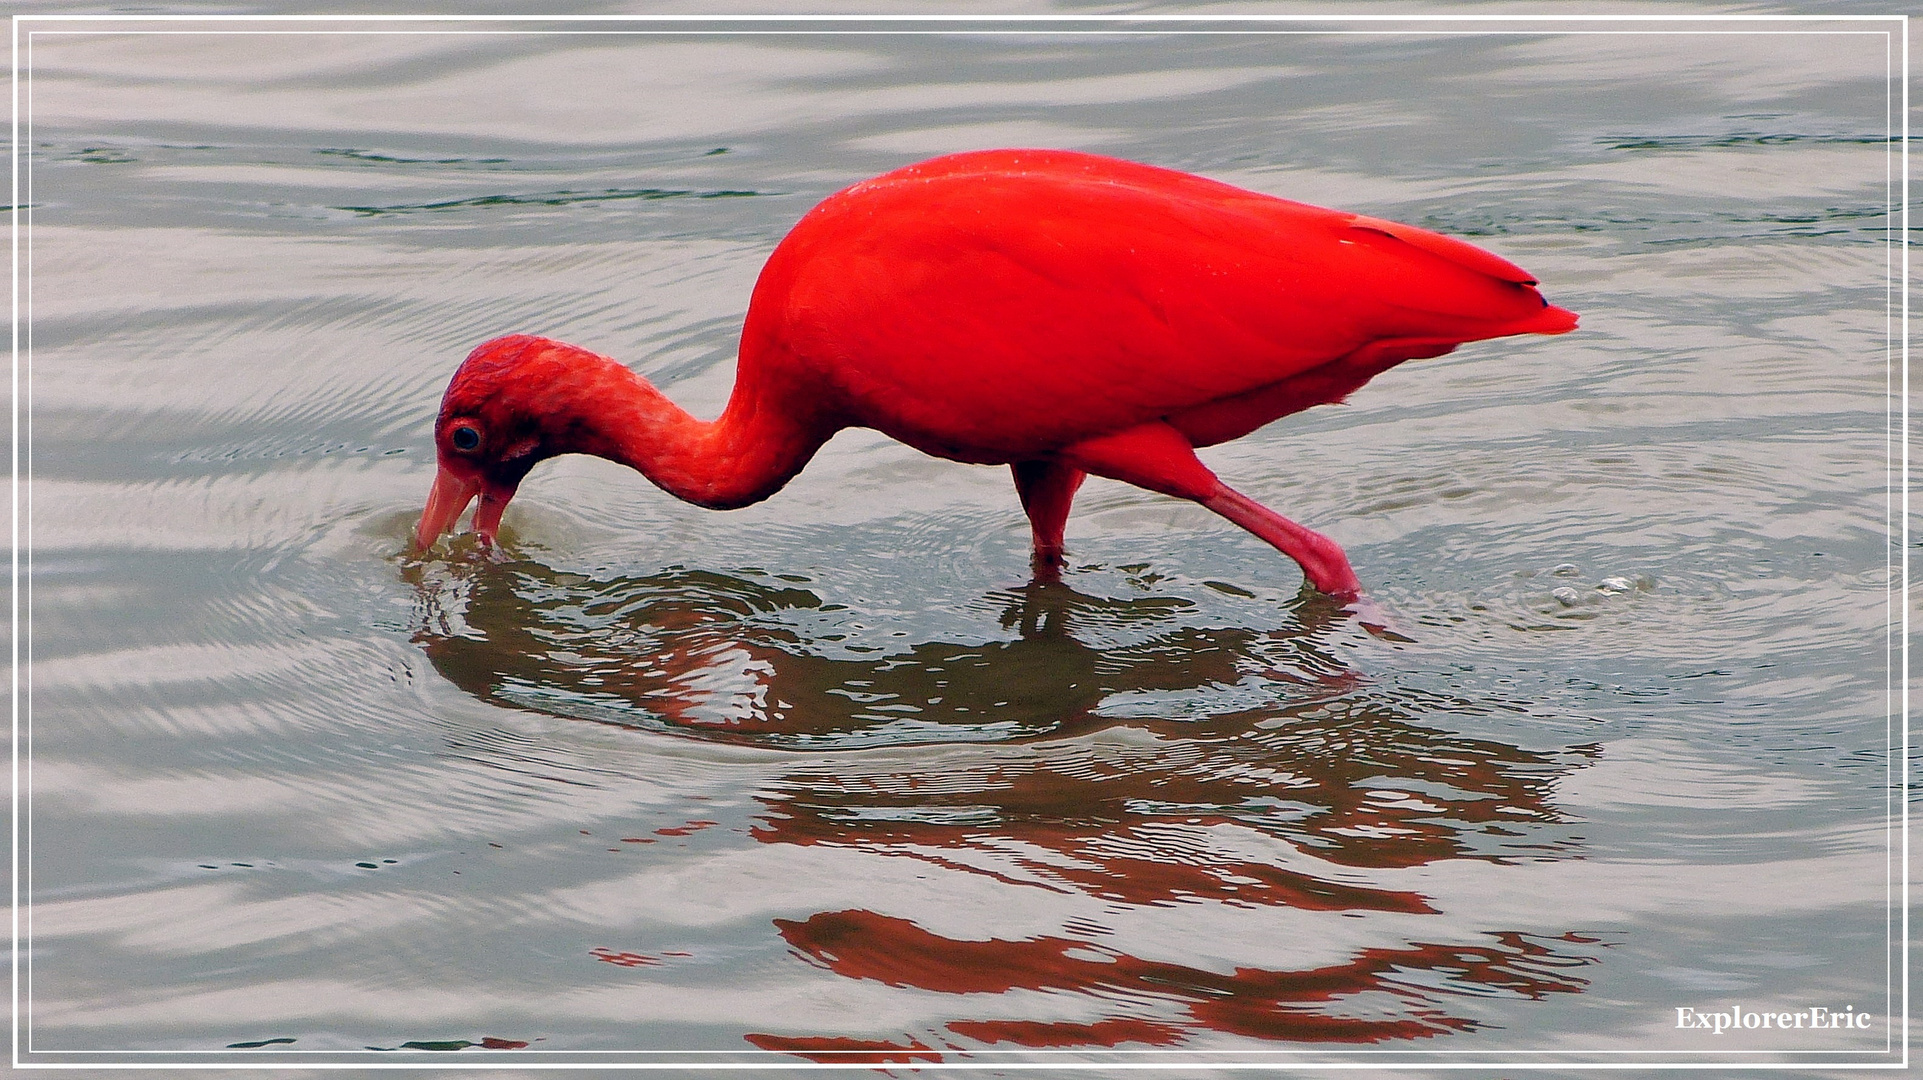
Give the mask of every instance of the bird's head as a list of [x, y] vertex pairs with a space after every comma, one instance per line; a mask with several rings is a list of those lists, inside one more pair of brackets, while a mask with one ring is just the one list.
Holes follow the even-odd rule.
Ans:
[[538, 337], [515, 335], [491, 340], [476, 348], [457, 369], [447, 388], [434, 429], [438, 471], [416, 534], [416, 547], [425, 550], [451, 529], [469, 503], [480, 497], [471, 527], [485, 545], [493, 543], [504, 509], [533, 465], [558, 454], [592, 447], [577, 446], [568, 403], [582, 391], [581, 382], [599, 366], [615, 363], [576, 347]]

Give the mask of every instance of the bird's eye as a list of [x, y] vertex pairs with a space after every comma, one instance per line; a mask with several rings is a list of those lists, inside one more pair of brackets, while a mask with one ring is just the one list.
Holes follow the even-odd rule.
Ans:
[[450, 437], [451, 443], [455, 449], [463, 451], [470, 451], [475, 449], [480, 445], [481, 437], [477, 429], [468, 425], [463, 425], [454, 429]]

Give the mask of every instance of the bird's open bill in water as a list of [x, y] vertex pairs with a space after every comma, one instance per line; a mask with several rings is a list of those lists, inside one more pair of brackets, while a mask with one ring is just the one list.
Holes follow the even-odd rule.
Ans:
[[859, 183], [830, 197], [803, 217], [768, 258], [749, 301], [732, 396], [718, 420], [696, 420], [619, 362], [571, 345], [517, 334], [478, 346], [452, 376], [434, 429], [439, 468], [415, 541], [430, 547], [478, 495], [472, 529], [490, 544], [516, 487], [539, 460], [567, 453], [588, 453], [630, 466], [675, 497], [715, 510], [746, 506], [776, 493], [838, 429], [870, 427], [938, 458], [1009, 466], [1032, 527], [1035, 570], [1046, 576], [1062, 565], [1064, 521], [1087, 473], [1200, 503], [1290, 555], [1319, 592], [1353, 598], [1361, 585], [1339, 545], [1226, 487], [1193, 453], [1314, 405], [1336, 402], [1401, 361], [1438, 356], [1469, 340], [1574, 330], [1577, 316], [1544, 301], [1529, 273], [1471, 244], [1409, 226], [1283, 200], [1167, 169], [1066, 151], [996, 150], [939, 157]]

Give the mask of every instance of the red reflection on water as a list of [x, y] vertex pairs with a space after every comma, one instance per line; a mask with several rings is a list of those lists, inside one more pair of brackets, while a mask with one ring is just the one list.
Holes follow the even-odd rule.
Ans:
[[1180, 1043], [1184, 1036], [1180, 1028], [1156, 1022], [1125, 1018], [1112, 1018], [1090, 1023], [1048, 1022], [1017, 1020], [955, 1020], [946, 1024], [947, 1029], [966, 1038], [987, 1044], [1009, 1043], [1032, 1048], [1113, 1047], [1129, 1044], [1164, 1046]]
[[[1437, 992], [1417, 972], [1532, 998], [1580, 991], [1588, 982], [1565, 971], [1588, 961], [1559, 955], [1545, 945], [1515, 933], [1494, 934], [1495, 945], [1413, 943], [1409, 948], [1366, 948], [1344, 963], [1299, 972], [1240, 967], [1226, 973], [1191, 966], [1146, 960], [1091, 942], [1048, 936], [1019, 940], [962, 941], [939, 936], [909, 921], [862, 910], [821, 913], [802, 921], [775, 920], [782, 937], [811, 962], [845, 977], [956, 995], [1002, 994], [1014, 990], [1070, 992], [1118, 1002], [1154, 999], [1181, 1007], [1181, 1022], [1114, 1016], [1086, 1026], [1007, 1020], [964, 1020], [947, 1023], [947, 1029], [964, 1037], [1042, 1046], [1079, 1032], [1077, 1045], [1172, 1044], [1190, 1030], [1203, 1029], [1260, 1039], [1364, 1044], [1425, 1037], [1475, 1028], [1474, 1021], [1449, 1014], [1436, 1003]], [[1393, 1002], [1401, 1015], [1382, 1016], [1384, 1001]]]
[[[935, 741], [968, 742], [925, 757], [810, 754], [760, 785], [751, 835], [760, 843], [858, 850], [996, 882], [1013, 906], [1035, 889], [1137, 908], [1190, 905], [1366, 915], [1438, 915], [1432, 899], [1374, 873], [1468, 858], [1490, 864], [1570, 855], [1579, 844], [1552, 803], [1555, 782], [1594, 751], [1539, 752], [1450, 729], [1513, 706], [1363, 682], [1332, 647], [1335, 608], [1305, 599], [1276, 630], [1184, 626], [1191, 604], [1173, 597], [1094, 598], [1055, 583], [998, 595], [1012, 640], [889, 645], [889, 651], [833, 653], [765, 614], [822, 605], [810, 591], [701, 571], [599, 583], [520, 564], [468, 580], [462, 633], [425, 628], [416, 636], [441, 674], [483, 699], [738, 743], [816, 750]], [[1579, 993], [1582, 938], [1483, 932], [1456, 919], [1435, 932], [1474, 942], [1362, 949], [1329, 966], [1295, 972], [1246, 967], [1224, 972], [1142, 956], [1160, 943], [1138, 937], [1111, 947], [1069, 937], [946, 939], [907, 919], [860, 908], [775, 923], [796, 953], [830, 973], [955, 997], [952, 1018], [894, 1041], [812, 1034], [747, 1036], [754, 1045], [834, 1063], [931, 1063], [960, 1044], [1034, 1047], [1172, 1045], [1212, 1032], [1254, 1039], [1363, 1044], [1433, 1037], [1477, 1026], [1448, 1007], [1451, 997]], [[986, 1014], [979, 999], [1018, 991], [1066, 995], [1096, 1015], [1060, 1020]], [[552, 765], [478, 736], [469, 750], [491, 765], [548, 776]], [[598, 949], [606, 963], [647, 968], [658, 958]], [[704, 819], [654, 831], [680, 837], [715, 823]]]
[[1294, 718], [1278, 709], [1189, 721], [1135, 719], [1125, 725], [1140, 736], [1095, 749], [1075, 742], [1040, 744], [1025, 753], [946, 761], [938, 771], [868, 771], [851, 762], [795, 768], [756, 795], [766, 808], [752, 834], [766, 843], [847, 847], [903, 856], [1008, 882], [1138, 905], [1205, 902], [1324, 911], [1433, 913], [1432, 903], [1418, 892], [1384, 887], [1338, 868], [1393, 869], [1464, 857], [1497, 861], [1565, 849], [1573, 842], [1543, 828], [1560, 821], [1548, 798], [1567, 762], [1509, 745], [1416, 726], [1379, 706], [1357, 702], [1338, 715]]
[[612, 950], [604, 947], [596, 947], [588, 951], [596, 960], [622, 967], [655, 966], [663, 962], [660, 958], [645, 954]]
[[[1117, 600], [1088, 596], [1060, 584], [1036, 584], [998, 596], [1002, 626], [1019, 634], [1011, 640], [915, 643], [885, 654], [833, 656], [761, 613], [818, 609], [823, 601], [806, 590], [701, 570], [610, 582], [563, 582], [545, 568], [521, 567], [462, 579], [465, 632], [441, 627], [448, 603], [420, 582], [427, 619], [415, 636], [441, 674], [478, 697], [527, 708], [517, 689], [563, 690], [563, 696], [543, 695], [537, 707], [608, 722], [666, 726], [720, 741], [781, 746], [848, 745], [894, 731], [885, 741], [1009, 740], [1098, 729], [1114, 722], [1095, 713], [1112, 694], [1231, 686], [1253, 676], [1330, 693], [1356, 686], [1355, 672], [1313, 643], [1314, 632], [1341, 616], [1332, 603], [1315, 604], [1296, 613], [1305, 624], [1272, 631], [1182, 626], [1178, 617], [1194, 605], [1168, 596]], [[1070, 632], [1077, 622], [1114, 629], [1136, 626], [1158, 630], [1134, 644], [1096, 648]]]
[[746, 1041], [761, 1049], [791, 1053], [821, 1064], [881, 1065], [892, 1064], [940, 1063], [944, 1060], [942, 1054], [918, 1042], [902, 1045], [883, 1041], [836, 1037], [793, 1037], [756, 1033], [745, 1035]]
[[687, 836], [718, 824], [718, 822], [710, 820], [695, 820], [680, 826], [659, 828], [655, 830], [655, 835], [676, 837]]

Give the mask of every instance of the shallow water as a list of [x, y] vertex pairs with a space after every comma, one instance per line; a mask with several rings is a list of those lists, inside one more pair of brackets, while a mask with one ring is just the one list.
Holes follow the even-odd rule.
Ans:
[[[334, 24], [425, 33], [258, 35], [246, 24], [59, 26], [32, 42], [27, 431], [26, 1052], [41, 1061], [413, 1061], [435, 1052], [536, 1062], [894, 1061], [1879, 1062], [1898, 1036], [1891, 649], [1891, 190], [1885, 39], [1869, 24], [1637, 26], [1603, 37], [1560, 26], [1367, 24], [1368, 33], [1167, 34], [1124, 24], [851, 35], [844, 24], [678, 33], [617, 24]], [[1549, 299], [1583, 314], [1578, 334], [1480, 343], [1391, 371], [1340, 408], [1316, 409], [1204, 455], [1231, 484], [1340, 541], [1404, 639], [1377, 636], [1300, 584], [1294, 564], [1203, 510], [1097, 479], [1078, 500], [1061, 583], [1027, 581], [1026, 528], [1004, 471], [932, 460], [869, 432], [844, 432], [776, 499], [722, 515], [676, 503], [618, 466], [574, 457], [541, 465], [508, 512], [500, 562], [461, 539], [426, 560], [405, 553], [434, 468], [428, 430], [448, 374], [472, 345], [503, 332], [546, 333], [628, 361], [699, 415], [726, 399], [739, 320], [761, 260], [801, 212], [842, 185], [935, 152], [1042, 144], [1106, 152], [1468, 237], [1536, 272]], [[1870, 1012], [1867, 1029], [1679, 1031], [1678, 1008]]]

